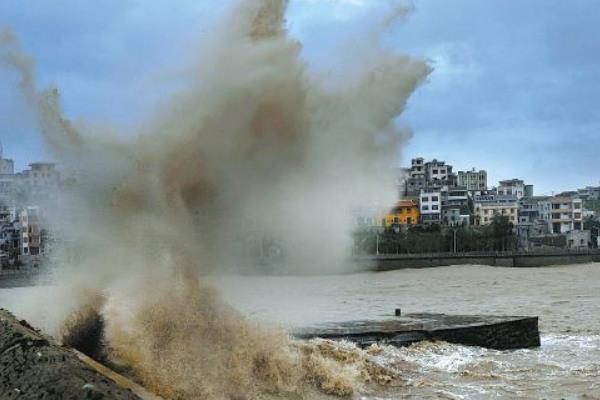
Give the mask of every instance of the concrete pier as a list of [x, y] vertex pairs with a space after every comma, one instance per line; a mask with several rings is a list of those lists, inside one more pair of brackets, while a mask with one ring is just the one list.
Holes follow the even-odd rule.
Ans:
[[82, 399], [131, 400], [158, 399], [134, 383], [74, 350], [60, 346], [51, 339], [38, 332], [23, 321], [18, 321], [11, 313], [0, 309], [0, 399], [69, 399], [78, 400]]
[[540, 339], [537, 317], [502, 316], [462, 315], [451, 315], [422, 313], [420, 314], [403, 314], [401, 317], [378, 321], [352, 321], [348, 322], [323, 324], [298, 330], [294, 334], [295, 338], [302, 339], [322, 338], [336, 340], [344, 339], [354, 342], [363, 347], [376, 343], [387, 344], [397, 346], [405, 346], [419, 341], [430, 340], [439, 340], [457, 344], [482, 347], [500, 350], [540, 347]]

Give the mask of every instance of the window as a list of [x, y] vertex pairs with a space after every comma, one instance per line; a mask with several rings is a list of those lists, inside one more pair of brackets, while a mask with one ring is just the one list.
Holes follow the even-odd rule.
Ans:
[[432, 172], [434, 174], [438, 174], [438, 170], [437, 169], [433, 169]]
[[422, 208], [422, 210], [426, 211], [430, 209], [429, 208], [428, 205], [423, 205]]
[[438, 205], [432, 205], [432, 210], [438, 210], [439, 209]]
[[487, 209], [484, 210], [484, 215], [488, 215], [489, 214], [489, 210]]
[[582, 214], [580, 213], [574, 213], [574, 218], [579, 219], [580, 219]]
[[488, 218], [486, 217], [484, 217], [484, 222], [488, 222]]
[[581, 208], [581, 203], [573, 203], [573, 204], [574, 209], [578, 209], [577, 210]]
[[574, 225], [574, 229], [577, 230], [581, 230], [581, 222], [575, 222]]
[[400, 223], [399, 222], [399, 217], [394, 217], [393, 219], [393, 223], [396, 224]]
[[432, 202], [436, 202], [440, 200], [439, 199], [438, 196], [432, 196], [431, 200]]
[[421, 201], [424, 202], [428, 202], [429, 200], [429, 198], [427, 197], [422, 197]]

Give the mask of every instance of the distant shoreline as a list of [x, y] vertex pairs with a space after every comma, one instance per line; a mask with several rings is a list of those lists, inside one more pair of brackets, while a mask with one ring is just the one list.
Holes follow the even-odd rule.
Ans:
[[393, 254], [362, 256], [356, 257], [355, 260], [361, 267], [371, 271], [384, 271], [413, 268], [430, 268], [457, 265], [470, 265], [475, 264], [502, 267], [530, 268], [551, 266], [600, 262], [600, 250], [562, 250], [560, 251], [499, 252], [440, 253], [416, 254]]

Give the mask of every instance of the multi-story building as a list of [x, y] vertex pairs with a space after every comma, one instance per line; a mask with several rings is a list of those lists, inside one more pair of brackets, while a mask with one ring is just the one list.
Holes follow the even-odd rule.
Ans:
[[468, 204], [469, 199], [468, 190], [464, 187], [451, 187], [446, 191], [442, 191], [442, 220], [444, 224], [452, 226], [463, 225], [470, 225], [471, 213]]
[[516, 195], [479, 195], [474, 197], [474, 213], [475, 225], [487, 225], [491, 223], [495, 216], [502, 216], [507, 217], [508, 221], [516, 225], [518, 221], [518, 199]]
[[519, 209], [518, 214], [519, 218], [518, 221], [520, 225], [526, 225], [533, 224], [537, 221], [541, 219], [541, 203], [549, 199], [549, 196], [533, 196], [531, 197], [523, 197], [519, 199]]
[[425, 175], [426, 180], [428, 184], [433, 185], [456, 185], [456, 177], [452, 171], [452, 166], [448, 165], [443, 161], [438, 161], [437, 159], [433, 159], [432, 161], [425, 163], [424, 167]]
[[425, 176], [425, 170], [424, 159], [422, 158], [415, 158], [411, 160], [410, 177], [412, 178], [421, 176]]
[[583, 200], [600, 200], [600, 186], [592, 187], [594, 186], [586, 186], [588, 187], [582, 189], [578, 189], [577, 192], [578, 197], [582, 199]]
[[565, 234], [571, 231], [578, 231], [583, 230], [583, 203], [581, 199], [577, 197], [565, 196], [555, 196], [539, 202], [540, 218], [546, 222], [551, 233], [556, 234]]
[[418, 202], [414, 200], [400, 200], [390, 212], [386, 214], [384, 221], [385, 228], [398, 230], [402, 226], [414, 225], [419, 224], [420, 211]]
[[523, 197], [533, 197], [533, 185], [526, 185], [523, 180], [517, 179], [506, 180], [500, 181], [497, 190], [497, 195], [515, 195], [519, 200]]
[[482, 192], [487, 190], [487, 172], [484, 170], [477, 170], [474, 168], [470, 171], [458, 171], [457, 182], [458, 186], [462, 186], [466, 188], [469, 192], [475, 193]]
[[424, 158], [415, 158], [411, 160], [411, 167], [404, 169], [403, 173], [401, 174], [403, 178], [400, 184], [400, 198], [417, 197], [422, 189], [426, 187], [426, 182], [424, 168]]
[[36, 267], [40, 265], [42, 257], [45, 251], [43, 240], [43, 233], [41, 229], [40, 218], [40, 211], [39, 207], [25, 207], [19, 214], [19, 222], [21, 234], [20, 243], [21, 250], [20, 253], [20, 261], [31, 266]]
[[440, 187], [436, 188], [427, 188], [421, 190], [419, 200], [420, 206], [421, 222], [424, 224], [434, 224], [441, 223], [442, 201], [442, 195], [444, 191], [447, 191], [447, 187]]
[[448, 165], [443, 161], [439, 161], [435, 159], [429, 162], [425, 162], [423, 158], [416, 158], [411, 160], [411, 167], [406, 170], [404, 181], [400, 191], [402, 197], [417, 197], [423, 189], [444, 185], [451, 186], [455, 186], [457, 181], [456, 175], [452, 171], [452, 166]]
[[13, 160], [3, 158], [2, 145], [0, 142], [0, 205], [12, 203], [11, 202], [14, 196], [15, 188], [14, 164]]
[[54, 163], [42, 162], [30, 163], [30, 169], [21, 172], [17, 174], [18, 182], [26, 194], [29, 199], [34, 199], [45, 198], [52, 195], [58, 188], [60, 181], [60, 173], [58, 172]]

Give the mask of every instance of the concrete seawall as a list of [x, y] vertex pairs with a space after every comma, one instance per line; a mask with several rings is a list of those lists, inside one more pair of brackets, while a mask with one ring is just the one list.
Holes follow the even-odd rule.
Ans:
[[487, 253], [444, 253], [404, 255], [383, 255], [357, 258], [356, 262], [360, 265], [361, 269], [381, 271], [410, 268], [427, 268], [456, 265], [485, 265], [501, 267], [539, 267], [600, 262], [600, 251], [588, 251], [582, 252], [567, 251], [563, 252], [509, 252]]
[[50, 338], [36, 331], [24, 322], [18, 320], [7, 311], [0, 309], [0, 399], [65, 399], [148, 400], [157, 398], [132, 382], [74, 350], [58, 345]]

